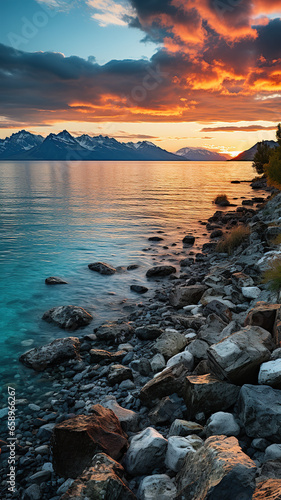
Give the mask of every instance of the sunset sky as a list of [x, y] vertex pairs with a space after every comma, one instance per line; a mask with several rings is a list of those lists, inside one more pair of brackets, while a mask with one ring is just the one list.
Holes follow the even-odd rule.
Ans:
[[0, 124], [0, 137], [3, 138], [22, 128], [44, 135], [66, 129], [73, 134], [109, 135], [124, 141], [149, 140], [173, 152], [184, 146], [204, 147], [234, 155], [263, 139], [275, 139], [276, 124], [281, 121], [281, 0], [31, 0], [10, 0], [1, 2], [0, 31], [0, 96], [1, 101]]

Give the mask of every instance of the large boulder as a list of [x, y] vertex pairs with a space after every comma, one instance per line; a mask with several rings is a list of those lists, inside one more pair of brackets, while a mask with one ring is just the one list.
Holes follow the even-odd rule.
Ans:
[[162, 467], [165, 457], [167, 446], [167, 440], [156, 430], [151, 427], [149, 427], [132, 437], [130, 445], [125, 457], [125, 466], [128, 473], [135, 476], [148, 474], [159, 467]]
[[281, 479], [269, 479], [263, 482], [259, 482], [255, 490], [252, 500], [280, 500], [281, 498]]
[[128, 340], [132, 337], [134, 333], [134, 329], [130, 323], [121, 323], [109, 322], [102, 325], [94, 330], [96, 335], [99, 340], [109, 342], [116, 343], [123, 342]]
[[81, 307], [69, 305], [65, 306], [61, 306], [53, 308], [47, 311], [43, 314], [42, 319], [49, 323], [53, 323], [57, 325], [62, 329], [75, 330], [79, 328], [87, 325], [91, 322], [93, 318], [91, 314]]
[[252, 383], [257, 382], [259, 368], [262, 363], [270, 359], [271, 351], [274, 347], [270, 333], [262, 328], [255, 326], [248, 326], [231, 335], [217, 344], [212, 345], [208, 351], [209, 364], [213, 372], [221, 378], [224, 378], [234, 383], [241, 384], [245, 382]]
[[241, 424], [244, 428], [247, 436], [255, 438], [267, 438], [272, 441], [281, 442], [281, 391], [277, 390], [265, 385], [261, 385], [259, 386], [246, 384], [241, 388], [238, 401], [238, 411]]
[[120, 423], [112, 410], [103, 407], [99, 404], [92, 406], [92, 415], [79, 415], [64, 421], [58, 424], [54, 427], [52, 439], [53, 461], [54, 470], [59, 476], [66, 477], [77, 478], [85, 468], [90, 466], [92, 457], [99, 452], [104, 452], [114, 459], [119, 459], [126, 450], [128, 446], [127, 438], [121, 427]]
[[88, 265], [88, 268], [93, 271], [97, 272], [104, 275], [112, 275], [116, 273], [116, 269], [110, 265], [102, 262], [96, 262]]
[[63, 362], [69, 359], [74, 359], [79, 357], [79, 353], [80, 343], [79, 339], [75, 337], [66, 337], [68, 338], [57, 339], [50, 343], [40, 347], [31, 349], [20, 356], [20, 361], [25, 365], [37, 371], [42, 371], [50, 366], [58, 365]]
[[165, 277], [170, 275], [174, 273], [176, 273], [176, 269], [174, 266], [168, 265], [162, 265], [160, 266], [156, 266], [152, 268], [151, 268], [147, 271], [146, 276], [149, 278], [154, 277], [158, 278], [159, 277]]
[[183, 467], [177, 476], [178, 496], [177, 498], [183, 500], [245, 500], [251, 500], [255, 487], [255, 483], [256, 465], [248, 456], [243, 453], [236, 438], [234, 437], [214, 436], [207, 439], [202, 447], [194, 454], [188, 454], [185, 460]]
[[194, 454], [203, 444], [203, 440], [199, 437], [195, 435], [191, 435], [187, 437], [174, 436], [168, 437], [168, 444], [165, 461], [165, 464], [167, 468], [175, 472], [179, 472], [183, 465], [185, 457], [190, 453]]
[[139, 500], [174, 500], [177, 495], [177, 491], [175, 483], [168, 475], [164, 474], [153, 474], [155, 475], [145, 477], [140, 483], [137, 496]]
[[185, 336], [179, 332], [173, 329], [167, 329], [156, 341], [153, 347], [154, 352], [157, 352], [163, 355], [166, 360], [169, 359], [183, 350], [186, 346], [188, 342]]
[[218, 411], [223, 411], [229, 408], [236, 403], [239, 393], [239, 387], [220, 380], [209, 374], [199, 376], [189, 375], [186, 377], [183, 396], [187, 409], [188, 418], [194, 418], [198, 412], [203, 412], [206, 416]]
[[183, 308], [183, 307], [188, 305], [197, 304], [206, 290], [206, 287], [203, 285], [190, 285], [188, 286], [178, 286], [170, 293], [169, 300], [170, 304], [177, 309]]
[[118, 500], [136, 500], [135, 496], [125, 483], [124, 477], [124, 469], [120, 464], [105, 454], [103, 453], [98, 453], [93, 458], [91, 466], [82, 473], [73, 483], [67, 491], [61, 498], [61, 500], [103, 500], [107, 499]]
[[258, 383], [261, 385], [268, 385], [272, 387], [277, 389], [281, 389], [281, 358], [275, 360], [273, 360], [263, 363], [260, 367], [258, 378]]
[[180, 396], [182, 395], [182, 390], [184, 381], [188, 371], [182, 364], [178, 364], [164, 370], [159, 374], [145, 384], [143, 388], [141, 389], [139, 397], [143, 404], [147, 406], [152, 406], [154, 400], [161, 399], [166, 396], [176, 393]]
[[112, 410], [118, 419], [124, 431], [131, 431], [135, 432], [138, 430], [138, 426], [140, 418], [139, 414], [131, 410], [121, 407], [117, 402], [115, 396], [108, 396], [106, 400], [102, 402], [103, 406]]
[[245, 325], [252, 325], [259, 326], [270, 332], [274, 338], [276, 344], [279, 348], [280, 326], [276, 324], [279, 323], [280, 309], [281, 308], [280, 304], [271, 304], [264, 302], [258, 302], [254, 308], [249, 312], [245, 320]]

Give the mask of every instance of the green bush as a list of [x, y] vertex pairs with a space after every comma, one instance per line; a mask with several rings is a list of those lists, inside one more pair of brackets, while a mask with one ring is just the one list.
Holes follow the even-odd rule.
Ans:
[[216, 251], [222, 253], [228, 253], [230, 256], [236, 248], [244, 241], [248, 238], [250, 234], [250, 230], [248, 226], [238, 226], [234, 228], [229, 232], [229, 233], [224, 236], [222, 240], [218, 243], [216, 247]]
[[281, 188], [281, 147], [278, 147], [271, 153], [269, 161], [267, 165], [265, 165], [265, 172], [267, 177], [267, 181], [269, 185], [276, 187], [279, 189]]

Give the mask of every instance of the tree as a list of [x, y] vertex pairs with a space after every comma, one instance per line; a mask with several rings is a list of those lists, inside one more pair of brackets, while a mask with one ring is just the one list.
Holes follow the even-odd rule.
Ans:
[[278, 146], [271, 151], [268, 163], [264, 166], [264, 170], [266, 174], [268, 184], [276, 187], [281, 190], [281, 124], [278, 124], [276, 135]]
[[277, 141], [279, 145], [280, 148], [281, 146], [281, 124], [279, 123], [277, 128], [276, 135]]
[[[255, 168], [257, 173], [259, 174], [263, 174], [264, 172], [264, 166], [269, 162], [271, 150], [269, 146], [265, 141], [262, 141], [257, 144], [257, 150], [254, 156], [253, 163], [253, 168]], [[280, 129], [280, 142], [281, 140], [281, 127]]]

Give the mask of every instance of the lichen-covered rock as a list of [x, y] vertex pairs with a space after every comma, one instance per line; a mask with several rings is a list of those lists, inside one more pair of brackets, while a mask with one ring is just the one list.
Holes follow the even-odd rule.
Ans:
[[80, 343], [79, 339], [75, 337], [66, 337], [68, 338], [57, 339], [50, 343], [40, 347], [31, 349], [20, 356], [20, 361], [25, 365], [37, 371], [42, 371], [48, 367], [58, 365], [63, 362], [69, 359], [74, 359], [79, 357], [79, 353]]
[[269, 480], [259, 483], [258, 484], [253, 495], [252, 500], [280, 500], [281, 496], [281, 479], [267, 479]]
[[62, 329], [75, 330], [79, 328], [87, 325], [91, 322], [93, 318], [91, 314], [81, 307], [69, 305], [65, 306], [61, 306], [53, 308], [47, 311], [43, 314], [42, 319], [49, 323], [53, 323], [57, 325]]

